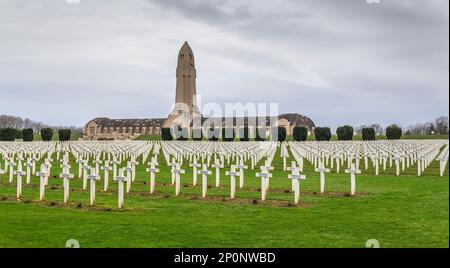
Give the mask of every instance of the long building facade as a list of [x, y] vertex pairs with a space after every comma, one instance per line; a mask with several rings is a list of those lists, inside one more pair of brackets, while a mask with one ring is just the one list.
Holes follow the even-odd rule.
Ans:
[[238, 134], [240, 128], [245, 126], [253, 129], [257, 126], [266, 128], [266, 132], [270, 133], [271, 128], [278, 126], [286, 128], [288, 135], [291, 135], [294, 127], [299, 126], [303, 126], [308, 128], [309, 132], [313, 132], [315, 125], [311, 119], [305, 116], [296, 113], [288, 114], [282, 114], [276, 117], [269, 117], [257, 118], [253, 117], [237, 118], [206, 118], [201, 115], [197, 106], [196, 95], [196, 79], [197, 75], [195, 65], [195, 60], [193, 52], [189, 44], [185, 42], [179, 52], [176, 73], [176, 85], [175, 104], [173, 109], [167, 118], [141, 119], [120, 119], [98, 118], [89, 121], [85, 126], [83, 138], [87, 140], [121, 140], [134, 139], [141, 135], [161, 135], [161, 129], [165, 127], [172, 128], [182, 126], [180, 127], [192, 128], [196, 121], [203, 124], [205, 121], [212, 122], [214, 127], [233, 127]]

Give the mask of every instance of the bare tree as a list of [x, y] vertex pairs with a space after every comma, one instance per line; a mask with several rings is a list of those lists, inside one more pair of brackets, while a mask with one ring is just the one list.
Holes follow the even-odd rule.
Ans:
[[383, 135], [384, 133], [384, 128], [379, 124], [373, 124], [369, 126], [372, 128], [374, 128], [376, 135]]
[[36, 133], [40, 132], [41, 129], [49, 127], [55, 129], [55, 131], [59, 130], [60, 129], [70, 129], [74, 132], [82, 132], [82, 128], [81, 127], [71, 126], [70, 127], [64, 126], [50, 126], [41, 122], [36, 122], [29, 119], [23, 119], [19, 117], [6, 115], [0, 115], [0, 128], [13, 128], [18, 129], [31, 128]]
[[448, 134], [449, 132], [449, 120], [447, 116], [440, 116], [442, 117], [438, 117], [435, 121], [435, 129], [436, 133], [441, 134]]

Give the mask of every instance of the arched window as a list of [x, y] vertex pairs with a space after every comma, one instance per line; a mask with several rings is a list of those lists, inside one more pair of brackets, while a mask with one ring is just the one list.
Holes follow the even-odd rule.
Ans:
[[189, 60], [193, 60], [193, 56], [190, 52], [189, 55]]
[[180, 60], [182, 60], [184, 58], [184, 54], [181, 54], [180, 56]]

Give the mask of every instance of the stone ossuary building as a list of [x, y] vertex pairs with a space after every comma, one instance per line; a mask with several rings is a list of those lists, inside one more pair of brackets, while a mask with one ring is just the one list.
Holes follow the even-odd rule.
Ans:
[[[143, 134], [152, 135], [161, 135], [161, 128], [177, 125], [192, 126], [193, 118], [200, 116], [202, 123], [208, 118], [201, 117], [196, 101], [196, 74], [194, 54], [188, 43], [185, 41], [178, 55], [178, 61], [176, 73], [176, 92], [175, 107], [168, 118], [140, 119], [120, 119], [96, 118], [88, 122], [85, 127], [83, 138], [89, 140], [116, 139], [116, 140], [133, 139]], [[266, 117], [261, 119], [268, 133], [273, 126], [281, 126], [286, 128], [288, 136], [292, 134], [292, 131], [295, 126], [306, 126], [311, 133], [315, 127], [314, 122], [309, 118], [299, 114], [294, 113], [290, 114], [282, 114], [275, 118]], [[228, 122], [232, 122], [234, 129], [241, 127], [242, 122], [247, 126], [251, 126], [251, 122], [256, 122], [260, 123], [261, 118], [209, 118], [209, 120], [215, 122], [215, 126], [219, 125], [223, 126]]]

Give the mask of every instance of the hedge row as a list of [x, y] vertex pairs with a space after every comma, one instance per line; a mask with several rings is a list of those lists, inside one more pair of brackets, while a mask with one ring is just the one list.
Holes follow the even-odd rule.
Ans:
[[[33, 129], [27, 128], [28, 129], [19, 130], [12, 128], [5, 128], [0, 130], [0, 141], [13, 141], [17, 139], [21, 139], [26, 142], [30, 142], [34, 140], [34, 133]], [[41, 129], [40, 134], [43, 141], [51, 141], [53, 138], [53, 129], [49, 128]], [[60, 129], [58, 132], [60, 141], [69, 141], [71, 138], [71, 129]]]
[[22, 139], [22, 132], [13, 128], [3, 128], [5, 129], [0, 129], [0, 140], [3, 141], [13, 141], [17, 139]]
[[[211, 141], [217, 141], [221, 139], [224, 141], [234, 141], [236, 134], [233, 128], [211, 128], [207, 130], [207, 139]], [[174, 138], [178, 140], [188, 140], [188, 130], [185, 128], [178, 128], [174, 136], [172, 133], [170, 128], [162, 128], [162, 140], [173, 140]], [[338, 140], [348, 141], [349, 140], [353, 140], [354, 132], [354, 127], [347, 125], [336, 128], [336, 133]], [[314, 130], [315, 141], [330, 141], [332, 136], [331, 129], [328, 127], [316, 127]], [[293, 127], [293, 141], [306, 141], [308, 138], [308, 129], [305, 127]], [[386, 139], [400, 139], [402, 135], [402, 129], [396, 125], [392, 125], [386, 128]], [[282, 142], [286, 140], [287, 133], [285, 127], [274, 127], [271, 134], [272, 140], [280, 141]], [[362, 128], [362, 140], [376, 140], [375, 128]], [[240, 141], [250, 141], [249, 128], [240, 128], [238, 133]], [[266, 130], [263, 126], [256, 129], [256, 134], [255, 141], [262, 141], [266, 140]], [[192, 132], [192, 140], [203, 140], [203, 133], [201, 129], [194, 129]]]
[[[239, 135], [239, 141], [250, 141], [249, 128], [246, 127], [239, 129], [239, 134], [235, 132], [233, 128], [211, 128], [207, 129], [207, 139], [211, 141], [217, 141], [221, 139], [224, 141], [233, 141], [237, 134]], [[162, 128], [161, 133], [162, 140], [188, 140], [188, 130], [185, 128]], [[286, 138], [286, 129], [281, 127], [272, 129], [272, 136], [276, 136], [279, 141], [284, 141]], [[266, 129], [262, 127], [258, 127], [256, 130], [256, 134], [255, 141], [262, 141], [266, 140]], [[192, 139], [197, 141], [203, 139], [203, 133], [202, 129], [193, 129], [191, 133]]]

